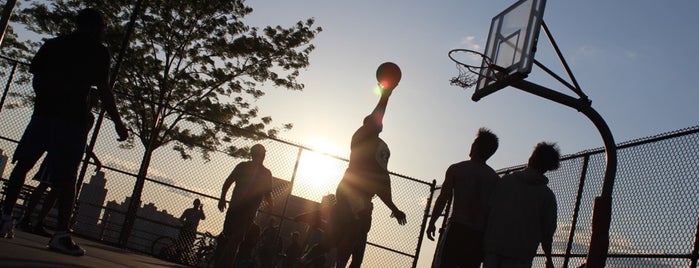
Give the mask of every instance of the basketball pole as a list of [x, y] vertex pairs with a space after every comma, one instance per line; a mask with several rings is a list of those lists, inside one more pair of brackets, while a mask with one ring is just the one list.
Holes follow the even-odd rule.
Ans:
[[596, 197], [593, 205], [592, 226], [592, 233], [586, 263], [586, 268], [596, 268], [605, 266], [609, 242], [609, 232], [611, 217], [612, 190], [617, 167], [617, 151], [613, 136], [607, 124], [598, 112], [591, 107], [591, 102], [583, 98], [577, 99], [542, 86], [523, 80], [510, 81], [510, 86], [532, 94], [558, 103], [573, 108], [582, 113], [590, 119], [602, 136], [605, 148], [606, 160], [606, 167], [601, 195]]

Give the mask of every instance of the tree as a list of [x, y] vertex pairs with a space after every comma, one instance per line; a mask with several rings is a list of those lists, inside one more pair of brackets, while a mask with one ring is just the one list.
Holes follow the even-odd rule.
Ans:
[[[124, 121], [132, 130], [135, 137], [121, 145], [127, 147], [136, 145], [136, 140], [146, 148], [139, 173], [141, 185], [147, 171], [153, 151], [169, 143], [185, 159], [190, 159], [192, 151], [198, 151], [207, 161], [212, 151], [224, 151], [237, 158], [245, 155], [248, 149], [232, 146], [230, 142], [239, 138], [259, 139], [265, 136], [275, 136], [280, 130], [292, 128], [291, 124], [272, 126], [272, 117], [259, 117], [259, 109], [250, 102], [265, 95], [260, 86], [267, 84], [291, 90], [302, 90], [304, 85], [297, 80], [301, 70], [309, 65], [309, 54], [316, 48], [310, 43], [322, 29], [313, 26], [315, 21], [311, 18], [286, 28], [281, 26], [259, 28], [246, 25], [244, 18], [254, 10], [242, 0], [221, 1], [217, 0], [144, 0], [128, 47], [124, 54], [114, 87]], [[95, 0], [61, 0], [49, 2], [35, 1], [16, 11], [16, 19], [29, 30], [42, 35], [53, 36], [68, 33], [75, 28], [72, 19], [82, 7], [95, 7], [104, 13], [107, 25], [106, 42], [114, 53], [123, 38], [136, 0], [105, 1]], [[134, 189], [133, 202], [140, 203], [140, 189]], [[36, 48], [39, 43], [27, 41], [26, 46]]]

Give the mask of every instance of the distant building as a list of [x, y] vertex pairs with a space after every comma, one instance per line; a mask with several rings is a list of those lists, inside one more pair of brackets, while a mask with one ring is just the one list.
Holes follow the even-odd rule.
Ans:
[[73, 228], [82, 235], [97, 238], [99, 237], [100, 229], [98, 225], [98, 221], [102, 213], [102, 208], [107, 194], [105, 174], [103, 171], [97, 171], [91, 178], [89, 183], [83, 183], [78, 200], [77, 221]]
[[[179, 222], [178, 218], [168, 213], [167, 210], [158, 211], [157, 207], [152, 203], [148, 203], [138, 210], [137, 215], [140, 219], [136, 219], [127, 247], [149, 253], [152, 242], [160, 236], [167, 236], [176, 238], [179, 233]], [[122, 226], [127, 208], [131, 198], [127, 196], [121, 204], [113, 200], [106, 203], [106, 208], [101, 226], [104, 230], [100, 238], [103, 240], [116, 243], [122, 230]]]

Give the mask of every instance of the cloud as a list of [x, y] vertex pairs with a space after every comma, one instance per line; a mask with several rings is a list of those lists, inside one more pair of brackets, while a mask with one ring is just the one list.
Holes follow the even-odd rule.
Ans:
[[465, 48], [478, 51], [481, 47], [481, 45], [476, 43], [475, 42], [476, 39], [475, 36], [466, 36], [462, 38], [461, 43]]

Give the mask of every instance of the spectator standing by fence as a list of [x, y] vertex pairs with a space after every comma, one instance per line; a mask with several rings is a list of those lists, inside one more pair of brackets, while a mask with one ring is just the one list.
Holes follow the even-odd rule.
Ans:
[[193, 207], [186, 209], [182, 214], [179, 220], [182, 224], [178, 238], [177, 245], [180, 252], [191, 251], [192, 246], [195, 240], [198, 227], [200, 221], [206, 219], [203, 209], [203, 205], [198, 198], [193, 201]]

